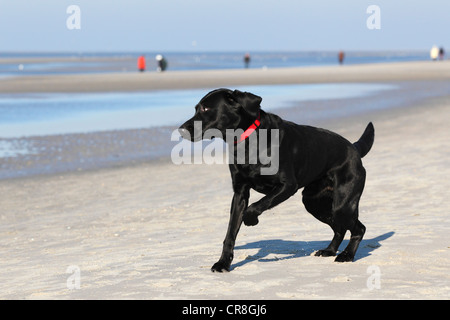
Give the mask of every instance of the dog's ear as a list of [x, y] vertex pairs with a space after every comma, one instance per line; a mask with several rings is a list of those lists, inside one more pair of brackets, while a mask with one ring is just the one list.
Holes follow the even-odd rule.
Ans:
[[234, 90], [232, 94], [231, 93], [231, 98], [235, 101], [251, 116], [255, 118], [258, 116], [260, 109], [260, 104], [262, 100], [262, 98], [258, 96], [248, 92], [242, 92], [238, 90]]

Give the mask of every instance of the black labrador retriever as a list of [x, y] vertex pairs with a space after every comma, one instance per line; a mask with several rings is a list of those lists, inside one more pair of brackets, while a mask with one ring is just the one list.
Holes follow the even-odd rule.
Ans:
[[[322, 129], [293, 123], [282, 119], [276, 115], [264, 112], [260, 107], [262, 98], [251, 93], [225, 89], [217, 89], [209, 93], [197, 104], [195, 115], [179, 127], [179, 131], [183, 138], [193, 141], [201, 141], [205, 131], [212, 128], [220, 132], [229, 146], [246, 144], [245, 159], [249, 159], [251, 149], [249, 137], [259, 137], [264, 129], [271, 134], [277, 133], [278, 137], [277, 145], [256, 145], [258, 152], [272, 153], [278, 152], [278, 161], [277, 172], [270, 174], [261, 174], [261, 170], [269, 165], [258, 160], [252, 162], [230, 161], [229, 165], [234, 193], [232, 201], [230, 219], [221, 257], [210, 269], [214, 272], [230, 271], [235, 241], [242, 222], [249, 227], [258, 224], [258, 217], [263, 212], [276, 206], [296, 193], [298, 189], [303, 188], [302, 199], [307, 211], [319, 220], [329, 225], [334, 230], [334, 236], [327, 248], [317, 251], [315, 256], [335, 256], [347, 230], [351, 231], [351, 238], [346, 248], [334, 260], [340, 262], [353, 261], [357, 249], [367, 228], [358, 220], [358, 204], [364, 188], [366, 174], [361, 160], [371, 149], [374, 139], [374, 126], [369, 123], [360, 139], [353, 144], [338, 134]], [[258, 201], [248, 206], [250, 188], [266, 195]], [[226, 129], [241, 129], [242, 135], [231, 139]], [[201, 125], [201, 131], [195, 129], [196, 123]], [[234, 148], [234, 160], [239, 148]]]

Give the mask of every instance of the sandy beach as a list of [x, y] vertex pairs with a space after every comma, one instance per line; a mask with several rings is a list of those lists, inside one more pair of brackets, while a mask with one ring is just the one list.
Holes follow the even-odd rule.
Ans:
[[[175, 165], [165, 157], [146, 161], [145, 155], [120, 161], [100, 169], [88, 166], [67, 172], [35, 172], [21, 178], [0, 180], [1, 207], [0, 220], [0, 299], [348, 299], [450, 299], [449, 182], [450, 155], [450, 91], [444, 92], [450, 81], [450, 61], [442, 61], [284, 69], [204, 71], [133, 74], [105, 74], [11, 78], [0, 79], [0, 93], [132, 91], [267, 84], [347, 82], [408, 83], [389, 101], [402, 106], [349, 115], [315, 124], [337, 132], [351, 141], [356, 141], [370, 120], [374, 123], [376, 134], [374, 147], [363, 160], [367, 173], [366, 187], [360, 203], [360, 220], [368, 228], [353, 263], [333, 263], [334, 258], [315, 257], [313, 252], [327, 246], [332, 237], [331, 229], [307, 213], [302, 204], [300, 191], [286, 202], [263, 214], [255, 227], [242, 227], [237, 239], [232, 271], [224, 274], [211, 273], [210, 268], [219, 258], [227, 226], [232, 193], [230, 176], [227, 165]], [[105, 149], [90, 148], [85, 141], [123, 140], [125, 145], [134, 141], [136, 149], [155, 150], [164, 144], [171, 127], [67, 137], [62, 136], [34, 138], [50, 141], [56, 148], [42, 148], [41, 168], [57, 166], [58, 158], [84, 157], [86, 150], [96, 149], [98, 153], [88, 156], [93, 161], [125, 152], [113, 143], [105, 143]], [[279, 111], [284, 118], [301, 123], [307, 116], [299, 106]], [[32, 165], [33, 157], [18, 165], [13, 158], [0, 159], [0, 169], [17, 170]], [[327, 104], [364, 103], [362, 99], [349, 101], [311, 102], [315, 107], [328, 108]], [[430, 97], [431, 87], [441, 86], [439, 93]], [[413, 100], [408, 98], [414, 91], [423, 92]], [[56, 146], [66, 144], [70, 145], [58, 151]], [[253, 191], [251, 202], [260, 196]], [[341, 248], [345, 247], [349, 237], [348, 233]]]
[[371, 82], [394, 81], [423, 80], [450, 80], [450, 61], [442, 61], [438, 63], [431, 61], [423, 61], [421, 62], [381, 63], [360, 65], [307, 67], [297, 68], [251, 69], [212, 70], [200, 71], [176, 71], [164, 73], [149, 72], [141, 73], [74, 74], [68, 75], [27, 76], [18, 78], [8, 78], [0, 79], [0, 93], [58, 92], [100, 92], [135, 91], [205, 88], [225, 87], [247, 85], [320, 83], [329, 82]]

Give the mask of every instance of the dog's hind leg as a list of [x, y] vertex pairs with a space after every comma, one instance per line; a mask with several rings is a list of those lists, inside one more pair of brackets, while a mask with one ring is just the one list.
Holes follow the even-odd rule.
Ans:
[[344, 171], [342, 171], [335, 176], [335, 189], [333, 194], [332, 217], [333, 224], [332, 226], [333, 230], [337, 228], [344, 230], [350, 230], [351, 234], [350, 240], [347, 246], [335, 259], [336, 262], [342, 262], [353, 261], [356, 252], [365, 232], [366, 228], [358, 219], [359, 201], [363, 191], [365, 182], [365, 171], [362, 165], [357, 165]]
[[319, 250], [315, 253], [315, 256], [325, 256], [323, 257], [331, 256], [335, 256], [338, 249], [341, 243], [342, 242], [346, 232], [346, 230], [335, 230], [332, 226], [334, 233], [334, 235], [332, 240], [328, 246], [327, 248]]
[[365, 227], [358, 219], [358, 210], [359, 200], [364, 187], [365, 177], [365, 172], [362, 166], [356, 166], [357, 174], [351, 175], [352, 170], [345, 169], [341, 171], [341, 175], [335, 173], [315, 181], [304, 188], [302, 199], [306, 209], [319, 220], [329, 225], [334, 230], [334, 236], [327, 248], [317, 251], [315, 256], [335, 256], [347, 230], [350, 230], [351, 236], [349, 243], [345, 249], [336, 257], [335, 261], [339, 262], [352, 261], [359, 245], [365, 232]]
[[366, 229], [364, 225], [358, 220], [357, 220], [354, 226], [350, 231], [351, 231], [351, 237], [349, 243], [345, 249], [336, 257], [335, 261], [338, 262], [344, 262], [353, 261], [355, 254], [362, 239], [364, 235]]
[[333, 189], [334, 191], [333, 181], [328, 177], [324, 177], [324, 178], [317, 180], [305, 187], [302, 193], [303, 197], [302, 200], [307, 211], [311, 213], [314, 217], [330, 226], [334, 232], [334, 236], [327, 248], [319, 250], [314, 254], [317, 256], [335, 256], [338, 249], [343, 239], [347, 229], [340, 228], [338, 225], [333, 224], [332, 206], [333, 200]]

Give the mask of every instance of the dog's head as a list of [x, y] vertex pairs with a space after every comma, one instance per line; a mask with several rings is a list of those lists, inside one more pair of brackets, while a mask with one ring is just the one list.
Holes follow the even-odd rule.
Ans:
[[203, 139], [206, 130], [213, 129], [220, 131], [222, 137], [226, 137], [226, 129], [245, 129], [258, 117], [260, 110], [260, 105], [262, 98], [251, 93], [246, 92], [242, 92], [238, 90], [221, 89], [217, 89], [210, 92], [202, 98], [195, 108], [195, 115], [190, 119], [180, 126], [179, 131], [183, 138], [193, 141], [199, 141]]

